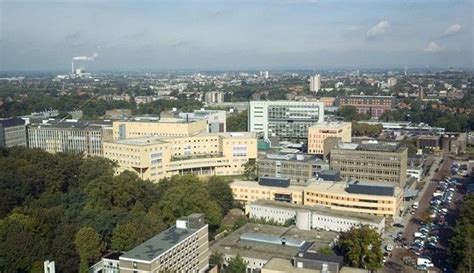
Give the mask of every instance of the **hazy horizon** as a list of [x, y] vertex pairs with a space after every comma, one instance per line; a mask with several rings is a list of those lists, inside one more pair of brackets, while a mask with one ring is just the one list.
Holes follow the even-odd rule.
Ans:
[[351, 1], [307, 0], [261, 0], [236, 2], [204, 0], [185, 1], [117, 0], [0, 0], [0, 71], [71, 71], [71, 59], [76, 56], [75, 67], [84, 67], [92, 71], [161, 71], [184, 70], [194, 71], [205, 70], [307, 70], [361, 68], [374, 69], [433, 68], [473, 68], [473, 1], [381, 1], [369, 0]]

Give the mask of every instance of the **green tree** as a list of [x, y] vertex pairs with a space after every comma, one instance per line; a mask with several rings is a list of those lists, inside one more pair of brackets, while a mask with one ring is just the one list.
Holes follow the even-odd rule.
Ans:
[[222, 211], [218, 204], [210, 198], [209, 194], [197, 177], [193, 176], [177, 176], [172, 179], [173, 183], [171, 188], [167, 190], [163, 197], [159, 202], [159, 205], [164, 221], [169, 224], [173, 223], [177, 218], [191, 214], [200, 212], [205, 214], [207, 222], [211, 227], [218, 227], [223, 216]]
[[454, 229], [454, 234], [450, 240], [449, 249], [449, 259], [458, 271], [456, 272], [473, 272], [474, 266], [474, 196], [471, 195], [467, 197], [460, 210], [459, 218]]
[[226, 273], [241, 273], [246, 272], [247, 265], [246, 264], [242, 258], [239, 253], [234, 257], [232, 258], [228, 261], [228, 264], [224, 271]]
[[338, 243], [338, 250], [344, 257], [346, 264], [353, 267], [371, 269], [376, 269], [381, 267], [383, 257], [381, 249], [381, 245], [382, 243], [380, 234], [377, 231], [366, 225], [354, 227], [345, 232], [341, 233]]
[[344, 121], [355, 121], [371, 119], [369, 115], [362, 114], [359, 114], [357, 108], [353, 106], [341, 106], [336, 113], [336, 115], [344, 118]]
[[113, 231], [111, 241], [111, 245], [112, 249], [122, 251], [126, 251], [130, 250], [138, 245], [143, 242], [145, 238], [143, 238], [143, 232], [141, 231], [139, 226], [133, 223], [129, 222], [129, 223], [118, 225], [116, 227]]
[[75, 245], [80, 257], [80, 261], [79, 272], [88, 272], [89, 265], [98, 260], [101, 256], [102, 252], [104, 249], [104, 245], [100, 236], [93, 228], [87, 227], [82, 227], [77, 233], [75, 237]]
[[328, 246], [321, 246], [318, 250], [319, 253], [329, 256], [334, 254], [333, 250]]
[[244, 165], [243, 163], [244, 171], [244, 176], [245, 176], [247, 180], [256, 180], [254, 179], [258, 178], [258, 167], [255, 159], [249, 159]]
[[234, 200], [233, 193], [229, 185], [229, 183], [220, 177], [214, 176], [209, 179], [207, 186], [207, 190], [211, 199], [215, 201], [221, 208], [223, 214], [227, 214], [228, 211], [233, 208]]
[[212, 265], [217, 265], [219, 269], [221, 269], [224, 262], [224, 257], [222, 253], [218, 252], [213, 252], [209, 257], [209, 263]]
[[228, 132], [243, 132], [247, 131], [248, 115], [247, 111], [242, 111], [240, 112], [231, 114], [226, 120], [226, 128]]

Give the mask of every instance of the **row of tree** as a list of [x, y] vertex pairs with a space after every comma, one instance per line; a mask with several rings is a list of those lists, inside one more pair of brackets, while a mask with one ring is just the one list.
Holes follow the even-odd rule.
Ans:
[[179, 217], [195, 212], [201, 212], [205, 214], [211, 230], [217, 229], [225, 213], [234, 206], [232, 191], [225, 180], [215, 177], [204, 183], [194, 176], [171, 177], [156, 184], [139, 179], [134, 173], [127, 172], [114, 176], [114, 163], [103, 158], [83, 158], [79, 155], [69, 154], [52, 154], [36, 149], [15, 148], [0, 151], [0, 272], [42, 272], [42, 261], [47, 259], [55, 261], [58, 272], [82, 272], [107, 249], [127, 251], [170, 226]]
[[459, 218], [454, 229], [454, 233], [450, 241], [449, 251], [451, 263], [454, 265], [457, 272], [474, 272], [474, 195], [468, 195], [460, 210]]

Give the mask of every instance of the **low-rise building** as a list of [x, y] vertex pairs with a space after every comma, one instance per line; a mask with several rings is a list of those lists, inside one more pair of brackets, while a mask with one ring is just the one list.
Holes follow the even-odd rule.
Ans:
[[311, 206], [323, 206], [335, 210], [358, 213], [363, 213], [373, 215], [388, 217], [395, 217], [399, 216], [403, 201], [403, 190], [396, 186], [385, 184], [363, 183], [356, 181], [348, 183], [339, 182], [335, 183], [321, 182], [306, 187], [304, 191], [304, 204]]
[[382, 184], [366, 183], [362, 183], [357, 181], [348, 183], [342, 182], [321, 182], [313, 183], [307, 186], [293, 186], [286, 184], [263, 185], [252, 181], [235, 181], [230, 184], [235, 200], [246, 206], [246, 211], [249, 212], [249, 203], [259, 200], [270, 200], [310, 206], [319, 206], [341, 211], [355, 213], [362, 213], [372, 215], [387, 217], [398, 217], [403, 203], [403, 189], [386, 183]]
[[347, 96], [339, 97], [337, 101], [338, 107], [349, 106], [354, 106], [360, 114], [366, 114], [372, 117], [377, 118], [381, 116], [384, 112], [392, 110], [395, 105], [395, 97], [391, 96], [376, 96], [356, 95]]
[[244, 164], [251, 160], [255, 160], [257, 156], [257, 141], [255, 133], [240, 132], [236, 133], [203, 133], [191, 136], [173, 137], [148, 137], [125, 139], [109, 141], [104, 141], [104, 156], [118, 163], [117, 173], [127, 170], [137, 173], [140, 178], [157, 182], [158, 180], [175, 175], [192, 174], [200, 176], [225, 175], [241, 175], [244, 171]]
[[262, 219], [280, 224], [284, 224], [292, 221], [299, 229], [305, 230], [318, 229], [340, 232], [346, 231], [353, 227], [361, 225], [367, 225], [378, 231], [379, 233], [383, 233], [385, 224], [385, 218], [381, 216], [376, 216], [359, 213], [344, 212], [344, 211], [328, 209], [327, 207], [319, 206], [298, 205], [289, 203], [265, 200], [257, 200], [249, 204], [249, 218], [254, 219]]
[[407, 148], [398, 143], [380, 143], [376, 141], [365, 141], [361, 143], [340, 143], [337, 147], [332, 149], [330, 155], [330, 166], [332, 170], [340, 171], [342, 177], [351, 180], [358, 180], [366, 182], [387, 182], [394, 183], [402, 188], [405, 186], [407, 177], [407, 160], [408, 152]]
[[223, 253], [224, 259], [224, 264], [227, 264], [229, 260], [239, 254], [247, 265], [246, 272], [260, 272], [262, 269], [272, 258], [277, 257], [291, 259], [296, 256], [299, 251], [317, 251], [320, 247], [334, 246], [337, 233], [328, 231], [302, 230], [295, 227], [288, 227], [276, 226], [248, 223], [237, 230], [226, 236], [212, 245], [211, 250], [213, 252]]
[[257, 200], [271, 200], [287, 202], [297, 204], [303, 204], [304, 190], [305, 186], [295, 186], [291, 185], [279, 186], [275, 186], [261, 185], [262, 182], [248, 181], [235, 181], [230, 184], [235, 200], [245, 205]]
[[0, 119], [0, 148], [10, 148], [16, 146], [27, 146], [27, 141], [26, 128], [25, 121], [20, 118], [12, 118], [8, 119]]
[[324, 142], [327, 138], [334, 137], [339, 138], [343, 142], [351, 142], [352, 123], [348, 122], [324, 122], [320, 123], [317, 123], [308, 128], [308, 153], [313, 154], [324, 154]]

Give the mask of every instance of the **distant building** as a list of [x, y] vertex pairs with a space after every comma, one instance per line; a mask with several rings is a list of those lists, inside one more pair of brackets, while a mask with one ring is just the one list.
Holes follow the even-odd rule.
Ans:
[[199, 110], [195, 110], [191, 113], [186, 113], [182, 112], [177, 115], [180, 118], [184, 120], [194, 121], [201, 120], [206, 120], [208, 125], [208, 132], [213, 133], [226, 132], [226, 111], [218, 110], [208, 110], [203, 109]]
[[11, 118], [9, 119], [0, 119], [0, 148], [10, 148], [16, 146], [27, 146], [26, 128], [25, 121], [20, 118]]
[[315, 182], [320, 172], [325, 170], [329, 170], [329, 163], [322, 160], [312, 155], [304, 154], [267, 154], [259, 157], [258, 163], [259, 177], [266, 177], [285, 178], [290, 179], [290, 183], [293, 185], [307, 185], [311, 182]]
[[207, 103], [220, 103], [224, 102], [224, 94], [223, 92], [215, 91], [209, 91], [211, 92], [206, 92], [204, 96], [206, 104]]
[[311, 92], [315, 92], [317, 93], [321, 88], [321, 78], [319, 74], [315, 75], [310, 77], [310, 90]]
[[[104, 141], [103, 146], [105, 157], [118, 163], [117, 174], [126, 170], [136, 173], [141, 178], [157, 182], [161, 179], [175, 175], [193, 174], [200, 176], [225, 175], [241, 175], [244, 171], [244, 164], [250, 160], [255, 160], [257, 156], [257, 141], [255, 133], [241, 132], [237, 133], [205, 133], [181, 136], [151, 137], [145, 137]], [[143, 135], [143, 131], [137, 131]]]
[[308, 128], [308, 153], [313, 154], [324, 154], [324, 143], [325, 139], [331, 137], [335, 137], [339, 138], [343, 142], [351, 142], [352, 123], [348, 122], [324, 122], [315, 124]]
[[391, 77], [387, 79], [387, 87], [389, 88], [394, 87], [397, 83], [397, 78]]
[[441, 149], [445, 152], [452, 153], [456, 155], [458, 155], [464, 153], [466, 149], [467, 139], [467, 134], [465, 133], [446, 133], [441, 136]]
[[30, 124], [28, 127], [28, 144], [30, 148], [39, 148], [51, 153], [67, 152], [76, 153], [82, 153], [87, 156], [102, 156], [102, 142], [105, 136], [105, 132], [110, 125], [110, 123], [104, 122], [88, 123], [90, 122], [80, 122], [76, 120], [66, 120], [65, 122], [53, 121], [50, 120], [46, 122], [38, 124]]
[[325, 108], [329, 107], [333, 107], [335, 104], [336, 98], [334, 97], [320, 97], [318, 100], [323, 103]]
[[331, 209], [321, 206], [311, 206], [299, 205], [282, 202], [263, 200], [257, 200], [249, 204], [249, 218], [254, 219], [263, 219], [267, 221], [272, 221], [282, 225], [288, 222], [293, 222], [298, 228], [303, 230], [320, 229], [330, 231], [342, 232], [359, 225], [367, 225], [378, 231], [379, 233], [383, 233], [385, 226], [385, 221], [383, 216], [376, 216], [358, 213], [346, 212]]
[[130, 109], [113, 109], [111, 110], [106, 110], [105, 114], [105, 118], [107, 119], [118, 120], [122, 120], [130, 118], [132, 115], [132, 110]]
[[389, 111], [393, 109], [395, 105], [395, 98], [391, 96], [373, 96], [355, 95], [347, 96], [339, 97], [337, 103], [339, 107], [348, 106], [354, 106], [360, 114], [366, 114], [372, 117], [377, 118], [381, 116], [384, 112]]
[[330, 157], [330, 166], [332, 170], [340, 171], [342, 177], [348, 179], [365, 181], [370, 182], [388, 182], [393, 183], [403, 188], [406, 182], [407, 168], [407, 160], [408, 151], [406, 147], [402, 147], [399, 143], [381, 143], [370, 141], [366, 141], [362, 143], [342, 143], [331, 150]]
[[193, 272], [200, 273], [204, 272], [208, 269], [209, 265], [208, 226], [205, 222], [204, 215], [195, 213], [188, 216], [179, 218], [173, 226], [148, 240], [133, 249], [122, 254], [115, 252], [104, 256], [101, 261], [90, 268], [89, 272], [94, 273], [130, 273], [139, 272], [144, 273], [167, 272]]
[[306, 139], [308, 127], [315, 123], [324, 121], [324, 106], [322, 102], [306, 101], [251, 101], [249, 107], [249, 131], [262, 133], [265, 139], [275, 137], [287, 139]]

